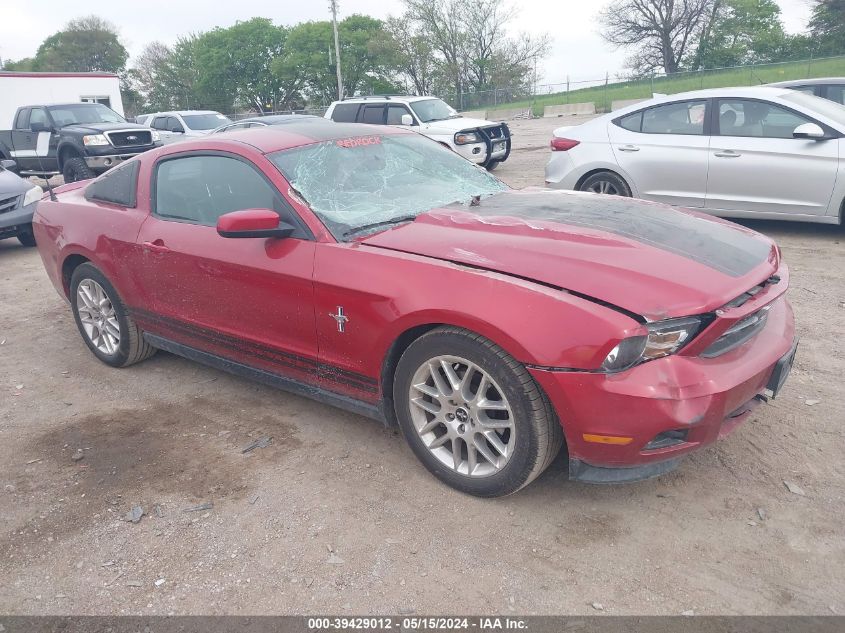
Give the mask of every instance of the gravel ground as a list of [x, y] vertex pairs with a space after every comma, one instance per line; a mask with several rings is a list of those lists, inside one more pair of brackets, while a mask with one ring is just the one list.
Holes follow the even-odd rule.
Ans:
[[[845, 367], [845, 256], [839, 227], [748, 222], [780, 242], [792, 272], [791, 296], [802, 341], [794, 371], [779, 400], [757, 409], [754, 417], [721, 443], [689, 458], [678, 471], [656, 480], [624, 486], [595, 487], [567, 482], [563, 459], [527, 489], [509, 498], [489, 501], [464, 496], [438, 483], [417, 463], [401, 437], [371, 421], [212, 370], [164, 353], [135, 367], [117, 371], [97, 362], [81, 341], [67, 307], [49, 284], [36, 251], [19, 247], [13, 239], [0, 242], [0, 494], [0, 612], [11, 614], [156, 614], [449, 613], [590, 614], [598, 602], [607, 614], [845, 614], [845, 481], [841, 376]], [[563, 120], [514, 122], [515, 152], [497, 173], [516, 186], [541, 185], [550, 131]], [[241, 448], [266, 435], [271, 445], [243, 454]], [[135, 505], [146, 513], [137, 524], [124, 519]], [[209, 509], [184, 512], [206, 502]]]

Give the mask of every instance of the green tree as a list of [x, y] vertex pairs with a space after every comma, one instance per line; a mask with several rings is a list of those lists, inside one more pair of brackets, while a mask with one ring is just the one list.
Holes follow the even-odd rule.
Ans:
[[248, 21], [239, 22], [229, 28], [217, 28], [200, 36], [196, 43], [196, 64], [198, 76], [197, 88], [202, 95], [215, 95], [219, 98], [218, 110], [230, 110], [236, 102], [251, 109], [261, 112], [272, 107], [277, 100], [286, 101], [289, 97], [281, 83], [271, 70], [272, 60], [282, 54], [287, 30], [276, 26], [267, 18], [254, 18]]
[[708, 29], [709, 37], [703, 38], [699, 45], [697, 66], [701, 68], [715, 68], [774, 61], [779, 61], [783, 53], [787, 38], [780, 17], [780, 8], [775, 0], [724, 0], [716, 6], [712, 23]]
[[96, 16], [92, 15], [70, 21], [63, 30], [51, 35], [42, 43], [37, 52], [34, 65], [35, 69], [41, 71], [54, 71], [83, 72], [100, 71], [120, 73], [125, 69], [128, 56], [128, 52], [121, 42], [116, 29], [112, 24]]
[[192, 34], [179, 38], [172, 48], [156, 41], [148, 45], [138, 58], [133, 69], [139, 92], [143, 94], [148, 109], [154, 111], [177, 109], [208, 108], [213, 107], [202, 96], [197, 89], [199, 77], [195, 60], [195, 50], [198, 36]]
[[[290, 92], [302, 91], [305, 97], [320, 103], [328, 103], [337, 97], [337, 83], [334, 61], [333, 35], [331, 23], [327, 21], [300, 23], [287, 33], [283, 54], [274, 60], [271, 66], [273, 73], [281, 84], [287, 86]], [[394, 79], [398, 65], [395, 46], [381, 21], [365, 16], [351, 15], [338, 24], [341, 55], [341, 66], [346, 95], [397, 90]]]
[[809, 24], [810, 32], [817, 45], [817, 53], [831, 55], [838, 55], [845, 54], [845, 0], [816, 0]]

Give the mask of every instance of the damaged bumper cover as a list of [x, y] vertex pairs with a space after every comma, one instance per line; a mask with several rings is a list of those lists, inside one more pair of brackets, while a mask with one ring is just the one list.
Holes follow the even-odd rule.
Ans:
[[730, 433], [749, 417], [757, 405], [773, 396], [786, 380], [796, 349], [792, 309], [785, 298], [781, 296], [772, 302], [766, 327], [742, 345], [715, 358], [692, 355], [674, 355], [643, 364], [618, 374], [609, 374], [530, 368], [531, 373], [550, 398], [563, 427], [570, 458], [570, 478], [592, 483], [617, 483], [643, 480], [669, 472], [677, 466], [681, 456], [709, 445]]

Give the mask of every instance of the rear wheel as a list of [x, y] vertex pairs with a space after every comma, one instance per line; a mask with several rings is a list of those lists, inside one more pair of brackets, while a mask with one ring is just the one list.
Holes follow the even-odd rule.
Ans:
[[582, 182], [579, 188], [580, 191], [587, 191], [595, 193], [628, 197], [632, 196], [630, 188], [622, 177], [613, 172], [607, 171], [603, 171], [591, 175]]
[[487, 163], [486, 169], [489, 171], [493, 171], [500, 165], [501, 161], [497, 160], [493, 160]]
[[393, 388], [397, 417], [402, 432], [415, 454], [432, 473], [447, 484], [463, 492], [482, 497], [497, 497], [515, 492], [538, 477], [553, 460], [562, 445], [562, 429], [548, 401], [525, 367], [492, 342], [467, 330], [445, 327], [428, 332], [410, 345], [399, 361]]
[[94, 178], [96, 174], [90, 169], [84, 159], [80, 157], [72, 157], [66, 159], [63, 166], [62, 172], [65, 183], [69, 183]]
[[85, 263], [76, 268], [72, 275], [70, 287], [70, 297], [75, 321], [84, 341], [97, 358], [103, 362], [114, 367], [125, 367], [149, 358], [157, 351], [143, 339], [142, 332], [128, 313], [116, 290], [109, 281], [96, 267], [89, 263]]

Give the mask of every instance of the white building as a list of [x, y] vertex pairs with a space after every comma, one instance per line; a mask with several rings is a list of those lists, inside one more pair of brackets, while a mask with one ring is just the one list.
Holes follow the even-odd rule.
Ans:
[[36, 72], [18, 72], [0, 71], [0, 129], [10, 129], [17, 108], [30, 105], [82, 102], [94, 102], [103, 103], [123, 116], [124, 112], [120, 92], [118, 75], [102, 72], [80, 73]]

